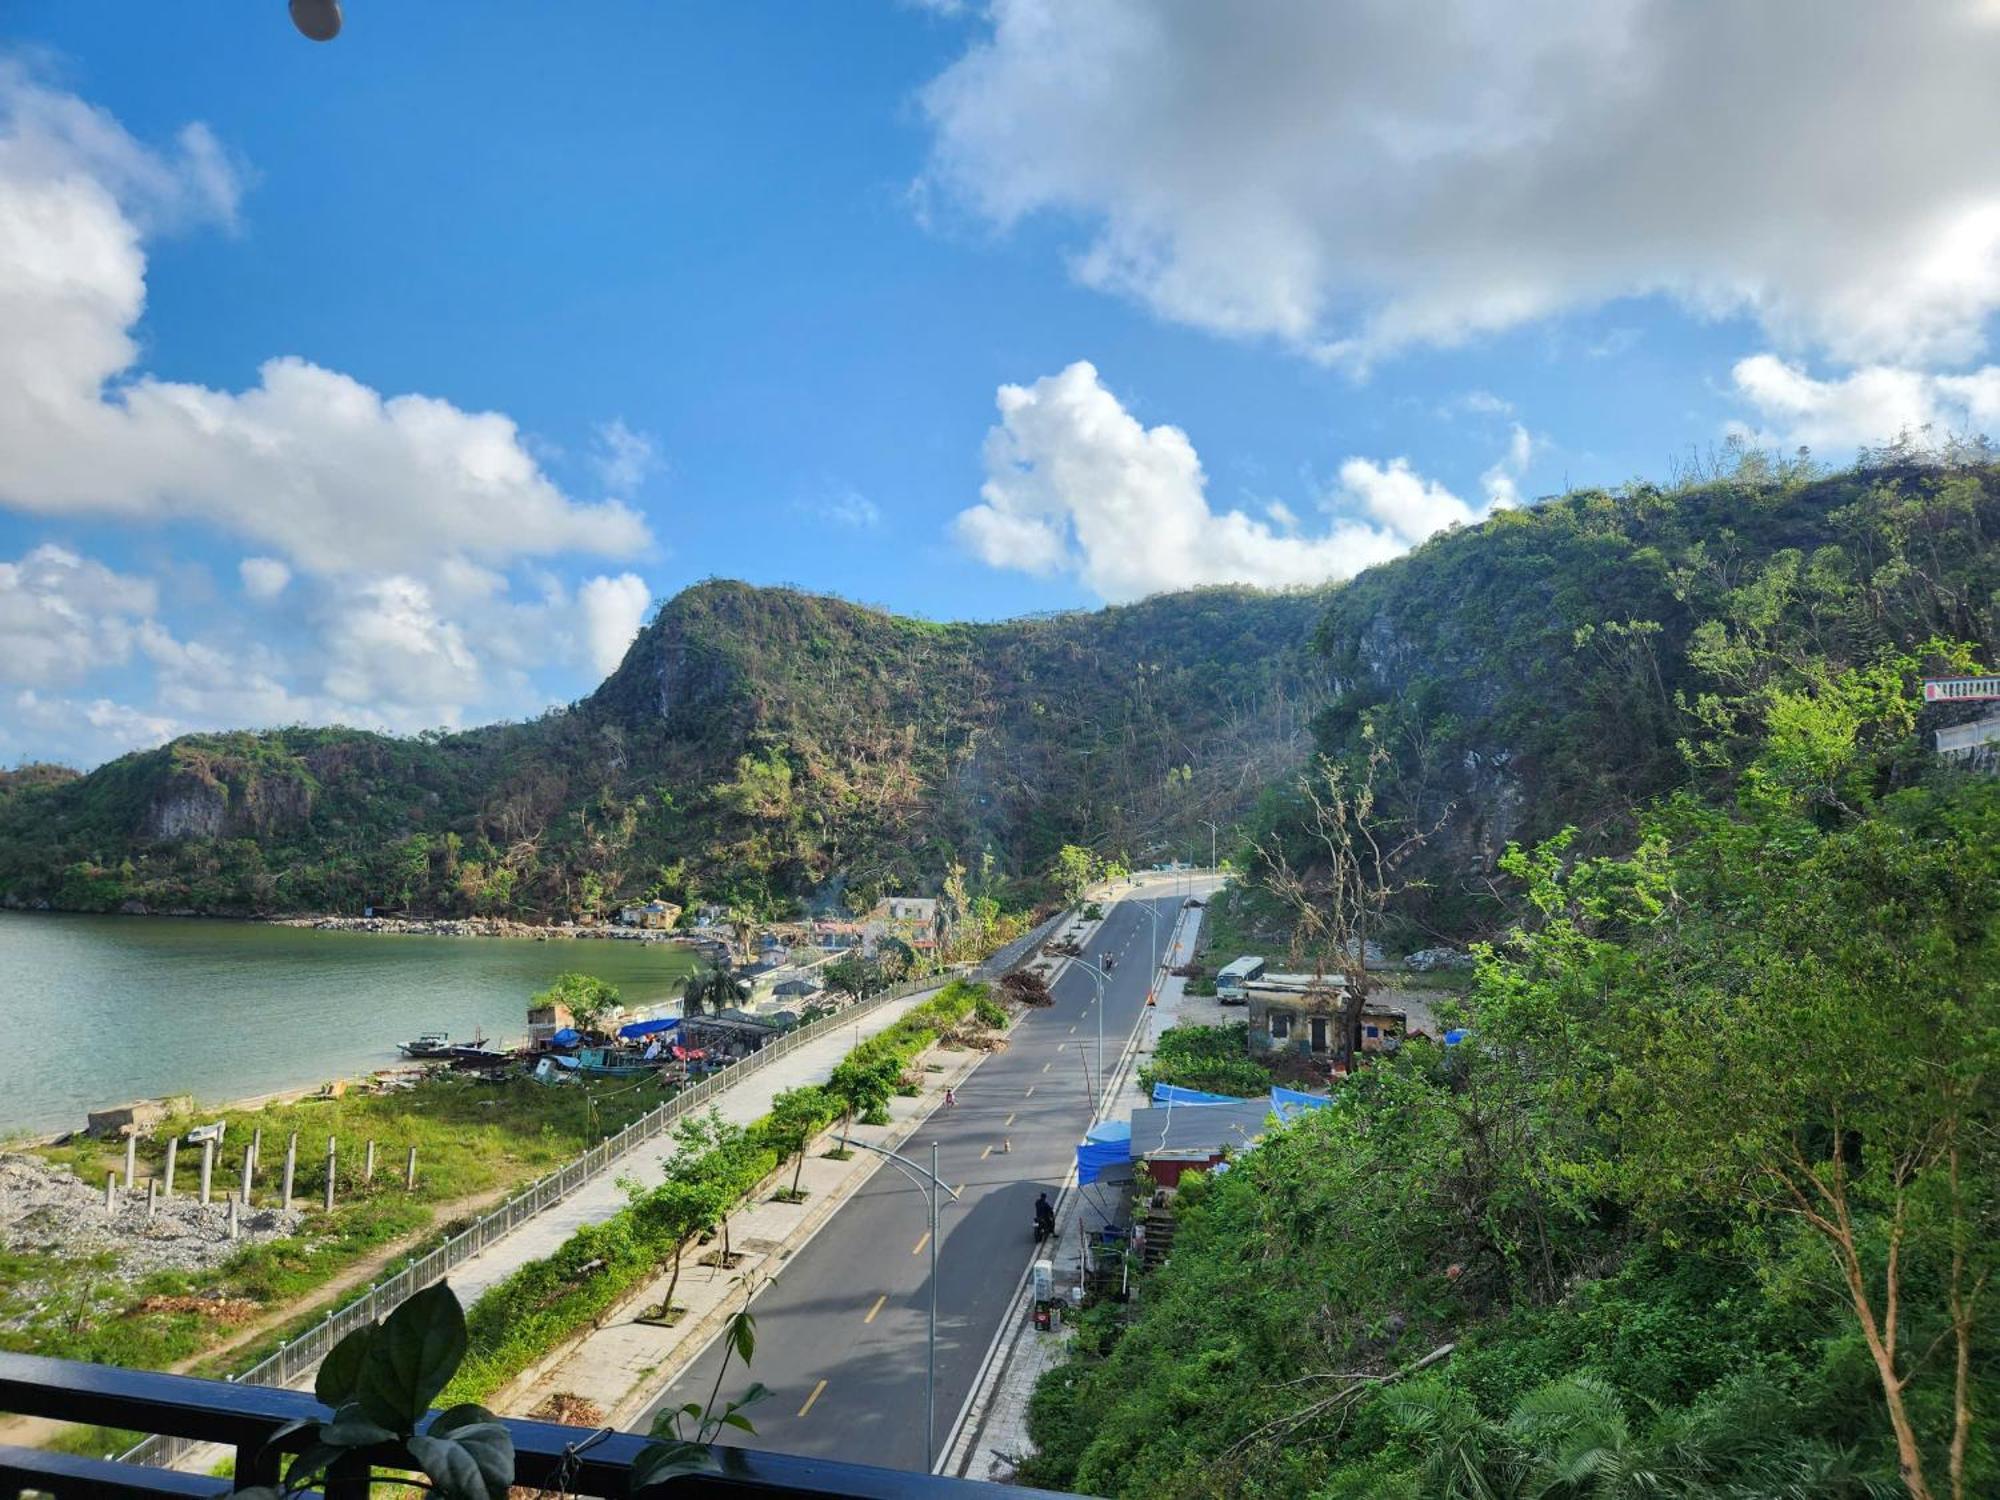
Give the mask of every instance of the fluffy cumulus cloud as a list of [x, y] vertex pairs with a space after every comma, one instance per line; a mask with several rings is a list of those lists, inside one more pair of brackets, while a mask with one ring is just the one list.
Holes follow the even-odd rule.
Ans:
[[[646, 524], [622, 499], [577, 500], [549, 477], [512, 419], [423, 394], [384, 395], [356, 377], [281, 353], [265, 361], [251, 386], [233, 391], [174, 381], [140, 367], [135, 330], [145, 307], [148, 238], [238, 218], [241, 176], [205, 128], [190, 125], [164, 150], [136, 141], [113, 117], [0, 58], [0, 502], [17, 513], [67, 523], [191, 525], [246, 548], [237, 568], [243, 598], [261, 606], [255, 631], [228, 621], [177, 633], [163, 621], [157, 587], [60, 548], [40, 547], [0, 568], [0, 682], [18, 685], [11, 754], [36, 751], [65, 722], [75, 731], [55, 744], [86, 758], [186, 728], [328, 719], [398, 730], [537, 709], [549, 699], [537, 673], [599, 668], [619, 654], [643, 615], [648, 592], [634, 573], [589, 578], [573, 589], [546, 575], [533, 597], [515, 597], [508, 573], [557, 554], [627, 557], [651, 544]], [[658, 464], [654, 441], [618, 420], [597, 428], [590, 464], [610, 495], [629, 496]], [[148, 673], [151, 701], [141, 704], [48, 690], [127, 661]]]
[[1766, 353], [1739, 361], [1733, 369], [1734, 389], [1755, 415], [1755, 422], [1741, 424], [1735, 429], [1755, 442], [1831, 450], [1884, 443], [1905, 435], [1917, 436], [1928, 428], [1932, 437], [2000, 435], [2000, 366], [1988, 365], [1965, 374], [1938, 374], [1881, 365], [1864, 366], [1835, 378], [1816, 378], [1798, 366]]
[[1167, 318], [1230, 333], [1276, 336], [1328, 358], [1363, 363], [1412, 344], [1439, 344], [1632, 295], [1665, 294], [1701, 315], [1748, 314], [1783, 348], [1851, 363], [1936, 364], [1975, 357], [2000, 292], [2000, 8], [1986, 0], [1885, 7], [1793, 0], [1727, 8], [1652, 0], [1447, 0], [1439, 6], [1283, 0], [1247, 7], [1127, 0], [993, 0], [972, 44], [922, 95], [935, 138], [924, 197], [957, 203], [1001, 226], [1052, 210], [1080, 225], [1073, 270], [1084, 282], [1135, 297]]
[[1397, 459], [1385, 464], [1354, 457], [1341, 466], [1337, 488], [1322, 501], [1332, 517], [1318, 534], [1300, 534], [1296, 517], [1282, 503], [1266, 507], [1263, 518], [1211, 506], [1204, 469], [1188, 434], [1173, 426], [1146, 427], [1130, 414], [1086, 361], [1025, 386], [1003, 386], [997, 396], [1001, 421], [987, 434], [981, 502], [959, 513], [953, 526], [960, 544], [989, 565], [1043, 574], [1072, 573], [1102, 598], [1115, 601], [1209, 583], [1244, 582], [1267, 586], [1308, 585], [1342, 577], [1398, 554], [1439, 529], [1476, 520], [1483, 513]]
[[578, 603], [583, 623], [583, 642], [588, 665], [600, 674], [607, 674], [618, 666], [643, 623], [651, 604], [651, 592], [640, 577], [630, 572], [613, 577], [597, 577], [586, 582], [578, 592]]
[[13, 562], [0, 561], [0, 683], [42, 686], [79, 680], [98, 668], [122, 663], [130, 656], [139, 628], [157, 607], [157, 590], [150, 581], [117, 573], [102, 564], [55, 545], [42, 545]]

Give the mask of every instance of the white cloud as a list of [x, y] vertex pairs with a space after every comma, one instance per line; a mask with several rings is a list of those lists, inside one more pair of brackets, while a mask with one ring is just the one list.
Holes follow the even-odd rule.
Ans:
[[1337, 579], [1398, 554], [1443, 526], [1471, 522], [1482, 514], [1398, 458], [1385, 465], [1355, 457], [1341, 466], [1338, 489], [1323, 502], [1335, 515], [1321, 536], [1295, 535], [1295, 517], [1281, 505], [1265, 507], [1269, 522], [1232, 510], [1218, 512], [1208, 503], [1206, 475], [1188, 435], [1174, 426], [1143, 427], [1085, 361], [1027, 387], [1004, 385], [997, 396], [1002, 421], [988, 432], [981, 503], [959, 513], [954, 528], [961, 545], [989, 565], [1045, 574], [1072, 572], [1103, 599], [1120, 600], [1209, 583], [1242, 582], [1274, 587]]
[[657, 440], [648, 434], [635, 431], [621, 419], [614, 419], [595, 427], [596, 450], [593, 463], [603, 483], [614, 494], [629, 496], [660, 465]]
[[[172, 157], [147, 150], [104, 113], [36, 82], [12, 64], [0, 70], [0, 328], [0, 504], [49, 515], [203, 521], [269, 548], [309, 574], [394, 573], [455, 555], [490, 563], [569, 550], [623, 556], [649, 541], [643, 520], [620, 503], [579, 504], [543, 475], [510, 419], [417, 394], [386, 397], [347, 375], [286, 355], [265, 361], [257, 385], [238, 393], [165, 380], [135, 368], [133, 331], [145, 301], [145, 230], [169, 219], [234, 214], [237, 181], [206, 132], [193, 128]], [[641, 440], [619, 428], [628, 441], [616, 462], [629, 471]]]
[[15, 562], [0, 562], [0, 683], [45, 685], [79, 680], [98, 668], [123, 662], [129, 655], [139, 623], [156, 609], [157, 591], [149, 581], [117, 573], [101, 564], [54, 545], [41, 545]]
[[[396, 732], [532, 713], [549, 703], [553, 675], [600, 668], [630, 641], [650, 594], [635, 573], [592, 579], [574, 591], [532, 559], [567, 553], [626, 555], [649, 543], [643, 521], [619, 502], [580, 503], [556, 487], [511, 419], [423, 395], [384, 396], [354, 378], [287, 355], [265, 361], [257, 385], [237, 392], [167, 381], [139, 367], [135, 331], [146, 300], [146, 239], [157, 231], [236, 220], [241, 178], [207, 130], [191, 126], [167, 152], [137, 143], [112, 117], [0, 60], [0, 506], [51, 516], [202, 525], [254, 544], [237, 564], [242, 593], [231, 600], [126, 575], [52, 545], [0, 566], [0, 682], [29, 688], [0, 730], [7, 754], [58, 754], [88, 762], [187, 730], [335, 721]], [[595, 430], [594, 465], [607, 486], [627, 492], [658, 464], [654, 440], [615, 420]], [[238, 616], [246, 600], [261, 604], [252, 629]]]
[[578, 591], [577, 605], [581, 616], [586, 662], [601, 676], [618, 667], [643, 622], [652, 602], [651, 590], [639, 576], [628, 572], [615, 577], [599, 576], [586, 581]]
[[290, 568], [280, 560], [267, 557], [247, 557], [240, 561], [238, 567], [243, 590], [251, 598], [263, 601], [274, 599], [286, 588], [292, 576]]
[[1515, 506], [1521, 502], [1516, 482], [1526, 471], [1533, 456], [1533, 439], [1524, 425], [1517, 422], [1511, 425], [1509, 443], [1506, 452], [1479, 477], [1490, 508]]
[[1937, 375], [1906, 368], [1870, 364], [1834, 379], [1814, 378], [1804, 369], [1767, 353], [1740, 360], [1731, 371], [1737, 392], [1755, 411], [1758, 425], [1734, 424], [1734, 430], [1760, 444], [1802, 445], [1822, 451], [1882, 443], [1929, 427], [1938, 435], [2000, 435], [2000, 366], [1989, 365], [1961, 375]]
[[841, 486], [818, 507], [820, 514], [836, 524], [859, 530], [876, 528], [881, 522], [881, 510], [872, 499], [851, 487]]
[[1818, 349], [1842, 361], [1939, 362], [1973, 357], [2000, 291], [2000, 9], [1987, 0], [1886, 7], [1793, 0], [1721, 8], [1656, 0], [1448, 0], [1441, 6], [1284, 0], [1248, 7], [1119, 0], [992, 0], [986, 25], [921, 97], [935, 135], [922, 200], [950, 199], [999, 226], [1051, 211], [1083, 226], [1072, 269], [1083, 282], [1139, 298], [1162, 316], [1227, 333], [1276, 336], [1328, 358], [1362, 362], [1413, 344], [1441, 344], [1622, 297], [1663, 293], [1700, 315], [1748, 314], [1785, 347]]

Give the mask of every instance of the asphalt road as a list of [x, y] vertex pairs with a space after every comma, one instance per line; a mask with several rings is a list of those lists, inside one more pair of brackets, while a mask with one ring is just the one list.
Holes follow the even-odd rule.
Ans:
[[[749, 1372], [733, 1361], [722, 1393], [733, 1398], [754, 1378], [774, 1393], [749, 1412], [758, 1434], [726, 1438], [762, 1449], [915, 1470], [928, 1469], [925, 1434], [926, 1329], [929, 1302], [928, 1205], [921, 1189], [887, 1162], [756, 1298], [758, 1352]], [[939, 1177], [960, 1191], [958, 1203], [940, 1197], [936, 1441], [942, 1445], [1032, 1256], [1033, 1203], [1040, 1190], [1053, 1197], [1071, 1168], [1075, 1146], [1093, 1118], [1084, 1077], [1097, 1078], [1095, 984], [1089, 972], [1070, 964], [1055, 986], [1055, 1006], [1029, 1012], [1016, 1026], [1007, 1049], [988, 1058], [957, 1092], [956, 1107], [937, 1110], [900, 1152], [927, 1165], [932, 1140], [939, 1144]], [[1098, 964], [1107, 951], [1118, 959], [1106, 986], [1104, 1053], [1113, 1070], [1141, 1016], [1150, 978], [1170, 939], [1181, 897], [1134, 895], [1113, 906], [1085, 957]], [[649, 1407], [643, 1428], [660, 1405], [707, 1401], [722, 1352], [714, 1343]], [[1158, 948], [1148, 962], [1155, 931], [1144, 906], [1158, 911]], [[1073, 1239], [1058, 1251], [1066, 1262], [1078, 1254]]]

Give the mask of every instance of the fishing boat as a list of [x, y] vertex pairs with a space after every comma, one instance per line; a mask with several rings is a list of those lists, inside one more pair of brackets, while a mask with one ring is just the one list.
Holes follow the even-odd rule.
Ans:
[[629, 1077], [642, 1075], [654, 1071], [660, 1066], [662, 1058], [647, 1059], [640, 1052], [610, 1047], [584, 1047], [576, 1055], [577, 1071], [587, 1075], [603, 1077]]
[[441, 1059], [452, 1050], [449, 1034], [444, 1032], [432, 1032], [423, 1034], [413, 1040], [399, 1044], [399, 1050], [404, 1056], [416, 1059]]

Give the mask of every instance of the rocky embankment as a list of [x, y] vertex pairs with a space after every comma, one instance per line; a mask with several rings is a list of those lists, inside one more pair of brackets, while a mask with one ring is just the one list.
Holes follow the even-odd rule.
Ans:
[[103, 1183], [93, 1186], [34, 1157], [16, 1154], [0, 1156], [0, 1247], [15, 1253], [40, 1253], [72, 1262], [112, 1256], [111, 1276], [134, 1281], [161, 1270], [188, 1272], [211, 1269], [247, 1244], [294, 1234], [304, 1214], [267, 1207], [239, 1209], [237, 1238], [229, 1238], [227, 1204], [220, 1196], [205, 1207], [185, 1191], [159, 1203], [149, 1215], [144, 1187], [130, 1194], [119, 1190], [115, 1209], [107, 1212]]
[[300, 916], [267, 919], [271, 924], [316, 930], [447, 937], [491, 937], [542, 940], [577, 940], [588, 939], [687, 944], [692, 941], [685, 936], [661, 930], [602, 925], [540, 925], [518, 922], [503, 918], [449, 918], [427, 919], [392, 917]]

